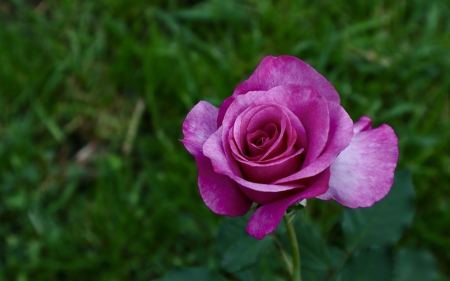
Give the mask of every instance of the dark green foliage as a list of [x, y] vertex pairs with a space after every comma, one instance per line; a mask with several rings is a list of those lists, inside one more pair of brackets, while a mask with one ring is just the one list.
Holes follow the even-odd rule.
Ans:
[[231, 247], [224, 253], [221, 265], [223, 269], [229, 272], [234, 273], [258, 263], [260, 257], [273, 241], [271, 241], [271, 237], [269, 236], [265, 238], [260, 241], [250, 236], [248, 236], [239, 240]]
[[393, 277], [393, 266], [392, 257], [387, 249], [383, 248], [371, 248], [355, 253], [353, 257], [344, 268], [341, 273], [340, 280], [369, 281], [390, 281]]
[[[400, 242], [405, 245], [430, 248], [444, 276], [449, 276], [450, 242], [447, 238], [450, 221], [450, 158], [449, 154], [450, 124], [449, 106], [450, 74], [450, 7], [446, 1], [343, 1], [195, 0], [109, 0], [93, 1], [71, 0], [0, 1], [0, 280], [147, 280], [161, 277], [168, 270], [177, 266], [200, 266], [218, 270], [221, 263], [215, 244], [220, 218], [204, 206], [198, 193], [195, 163], [178, 140], [182, 138], [181, 125], [187, 112], [200, 100], [206, 100], [218, 106], [266, 55], [290, 54], [305, 60], [330, 80], [341, 95], [342, 103], [354, 120], [363, 115], [371, 116], [375, 124], [388, 123], [395, 129], [400, 141], [400, 168], [410, 167], [414, 176], [417, 212], [412, 227]], [[334, 233], [328, 240], [341, 241], [338, 217], [340, 208], [332, 203], [310, 201], [306, 217], [321, 234]], [[140, 99], [146, 105], [136, 127], [130, 125]]]
[[217, 238], [217, 247], [221, 263], [221, 269], [243, 281], [274, 280], [275, 276], [273, 275], [279, 268], [279, 262], [283, 262], [278, 252], [279, 249], [275, 247], [276, 243], [273, 236], [267, 236], [261, 240], [257, 240], [246, 233], [245, 229], [249, 217], [226, 218], [222, 221]]
[[[414, 188], [409, 169], [396, 173], [394, 186], [388, 196], [369, 209], [344, 210], [341, 227], [345, 236], [340, 239], [345, 240], [347, 250], [341, 249], [336, 245], [324, 241], [314, 228], [305, 223], [299, 214], [292, 219], [296, 233], [300, 251], [302, 281], [320, 281], [353, 280], [368, 281], [437, 280], [438, 273], [433, 256], [427, 250], [417, 250], [406, 248], [393, 249], [405, 229], [410, 227], [414, 213], [414, 206], [410, 204], [414, 198]], [[290, 243], [283, 223], [281, 223], [273, 235], [266, 237], [261, 241], [256, 240], [246, 235], [241, 218], [231, 218], [224, 220], [220, 228], [218, 244], [222, 261], [221, 268], [241, 280], [262, 280], [262, 276], [271, 276], [268, 280], [276, 278], [285, 278], [291, 253]], [[270, 242], [274, 240], [278, 245], [277, 254], [282, 258], [280, 263], [271, 263], [271, 270], [261, 275], [261, 267], [274, 253], [261, 255], [265, 250], [270, 249]], [[246, 275], [242, 275], [242, 267], [246, 267]], [[223, 254], [224, 247], [230, 249]]]
[[436, 263], [434, 258], [429, 251], [422, 249], [418, 249], [404, 248], [399, 251], [396, 256], [396, 260], [395, 277], [394, 281], [417, 281], [421, 280], [434, 281], [438, 280], [438, 276], [436, 268]]
[[209, 281], [226, 281], [226, 279], [220, 275], [207, 269], [203, 268], [180, 268], [169, 271], [161, 278], [154, 281], [184, 281], [188, 280]]

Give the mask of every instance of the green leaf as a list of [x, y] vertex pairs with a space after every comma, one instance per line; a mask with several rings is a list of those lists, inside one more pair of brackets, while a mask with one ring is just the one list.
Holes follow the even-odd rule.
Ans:
[[188, 280], [205, 281], [227, 281], [224, 277], [206, 268], [177, 268], [168, 272], [162, 277], [154, 281], [184, 281]]
[[233, 273], [247, 268], [257, 263], [260, 255], [267, 249], [272, 245], [273, 240], [271, 236], [266, 236], [263, 240], [258, 240], [250, 236], [248, 236], [239, 240], [223, 255], [222, 262], [222, 268], [227, 271]]
[[303, 265], [302, 267], [301, 273], [302, 277], [302, 280], [307, 281], [319, 281], [332, 280], [330, 279], [329, 278], [329, 273], [326, 271], [320, 270], [316, 270], [308, 268], [303, 269]]
[[393, 265], [390, 251], [386, 248], [372, 248], [356, 252], [351, 258], [340, 274], [338, 280], [347, 281], [347, 280], [356, 281], [388, 281], [392, 280], [393, 274]]
[[262, 274], [260, 268], [257, 266], [255, 266], [250, 268], [234, 273], [233, 274], [233, 275], [242, 281], [257, 281], [261, 280]]
[[431, 281], [438, 281], [438, 272], [436, 262], [434, 258], [430, 252], [426, 250], [422, 249], [414, 249], [404, 248], [399, 251], [396, 255], [395, 277], [394, 281], [420, 281], [424, 280]]
[[327, 246], [323, 240], [317, 232], [313, 228], [306, 224], [298, 222], [295, 226], [298, 241], [300, 250], [301, 262], [302, 267], [317, 270], [322, 270], [327, 272], [331, 269], [333, 265], [330, 253]]
[[220, 255], [224, 255], [226, 251], [230, 249], [237, 241], [250, 235], [245, 231], [248, 219], [247, 215], [244, 217], [225, 217], [222, 222], [217, 236], [217, 248]]
[[[273, 244], [265, 254], [260, 256], [256, 264], [238, 272], [232, 273], [238, 280], [245, 281], [279, 281], [286, 280], [287, 272], [284, 266], [283, 260], [278, 257], [277, 259], [278, 249]], [[283, 272], [285, 276], [281, 275], [281, 276], [275, 274]]]
[[[318, 233], [310, 226], [299, 220], [294, 223], [296, 233], [300, 251], [301, 269], [303, 280], [307, 281], [332, 280], [331, 277], [335, 271], [338, 263], [344, 254], [343, 252], [337, 249], [332, 249], [335, 251], [331, 252], [329, 247]], [[281, 237], [285, 251], [291, 256], [291, 252], [290, 243], [287, 234], [281, 235]]]
[[387, 245], [396, 243], [400, 238], [404, 229], [408, 227], [412, 222], [415, 210], [414, 203], [414, 189], [410, 170], [406, 170], [396, 173], [394, 185], [389, 193], [386, 197], [369, 208], [348, 209], [344, 209], [342, 226], [344, 234], [346, 246], [348, 250], [359, 249], [372, 245]]
[[[231, 273], [240, 280], [250, 281], [273, 280], [274, 277], [269, 273], [280, 264], [272, 262], [277, 258], [278, 251], [274, 248], [272, 237], [267, 237], [261, 241], [255, 239], [248, 234], [245, 229], [250, 215], [241, 217], [228, 217], [224, 218], [220, 227], [217, 237], [217, 245], [218, 251], [222, 258], [222, 267], [227, 271]], [[270, 249], [269, 253], [262, 256], [260, 253]]]

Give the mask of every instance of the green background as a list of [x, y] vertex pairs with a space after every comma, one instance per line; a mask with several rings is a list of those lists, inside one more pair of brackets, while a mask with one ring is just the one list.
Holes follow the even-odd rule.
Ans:
[[[177, 265], [219, 268], [215, 238], [221, 218], [212, 213], [203, 203], [198, 193], [195, 162], [178, 140], [182, 138], [181, 125], [186, 114], [201, 99], [218, 106], [231, 93], [236, 85], [246, 79], [264, 56], [286, 54], [295, 56], [307, 62], [328, 79], [341, 95], [341, 103], [355, 121], [362, 115], [370, 116], [376, 125], [386, 123], [392, 126], [399, 137], [400, 149], [399, 167], [412, 169], [417, 197], [417, 211], [412, 226], [400, 241], [401, 245], [430, 249], [438, 261], [442, 280], [449, 280], [450, 244], [448, 233], [450, 222], [450, 2], [442, 0], [359, 1], [331, 0], [177, 1], [173, 0], [23, 1], [0, 1], [0, 280], [152, 280]], [[324, 234], [334, 231], [333, 225], [342, 209], [337, 203], [309, 200], [307, 215], [312, 224]]]

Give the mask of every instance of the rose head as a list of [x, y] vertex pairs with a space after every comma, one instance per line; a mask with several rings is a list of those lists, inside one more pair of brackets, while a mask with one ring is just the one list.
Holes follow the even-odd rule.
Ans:
[[230, 216], [246, 215], [254, 202], [261, 205], [251, 216], [247, 228], [249, 234], [260, 239], [274, 230], [289, 206], [307, 198], [333, 199], [345, 206], [353, 208], [370, 206], [385, 196], [391, 188], [398, 156], [398, 142], [394, 131], [386, 124], [372, 130], [370, 118], [364, 116], [355, 124], [340, 104], [339, 95], [330, 83], [305, 62], [291, 56], [265, 57], [250, 78], [239, 85], [231, 96], [225, 100], [219, 109], [204, 101], [199, 102], [188, 114], [183, 124], [184, 146], [195, 157], [198, 167], [198, 183], [201, 195], [206, 205], [215, 213]]

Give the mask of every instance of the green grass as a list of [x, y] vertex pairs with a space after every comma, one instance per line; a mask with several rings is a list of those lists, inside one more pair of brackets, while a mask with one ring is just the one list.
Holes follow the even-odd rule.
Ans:
[[[363, 115], [370, 115], [376, 125], [387, 122], [395, 129], [400, 140], [400, 168], [412, 167], [417, 195], [417, 212], [413, 226], [400, 243], [431, 249], [440, 264], [442, 280], [450, 280], [450, 241], [447, 234], [450, 221], [450, 110], [450, 4], [444, 0], [378, 1], [289, 1], [285, 0], [209, 1], [118, 0], [102, 1], [0, 1], [0, 280], [150, 280], [176, 265], [217, 267], [215, 236], [220, 218], [212, 213], [202, 202], [197, 190], [195, 162], [178, 140], [182, 138], [181, 125], [187, 112], [201, 99], [219, 106], [237, 84], [248, 77], [265, 55], [289, 54], [305, 60], [330, 80], [341, 95], [342, 103], [354, 120]], [[316, 201], [309, 204], [313, 221], [325, 233], [330, 227], [336, 205]], [[135, 107], [140, 99], [146, 106], [137, 126], [135, 138], [127, 137]], [[96, 148], [84, 159], [80, 159], [80, 150], [87, 146]], [[131, 150], [123, 148], [125, 142], [133, 145]]]

